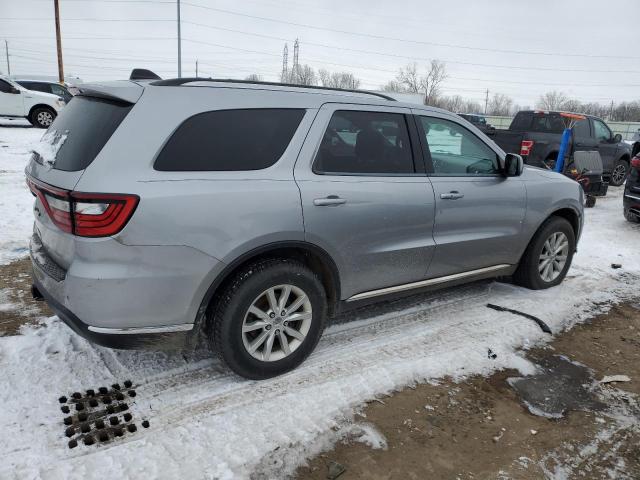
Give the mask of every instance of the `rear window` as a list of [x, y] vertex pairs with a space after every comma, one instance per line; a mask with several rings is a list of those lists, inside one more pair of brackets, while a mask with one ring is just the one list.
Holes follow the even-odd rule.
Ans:
[[56, 155], [53, 169], [68, 171], [76, 171], [86, 169], [96, 157], [131, 109], [133, 105], [128, 103], [120, 103], [91, 97], [79, 96], [63, 108], [47, 132], [55, 131], [56, 135], [66, 136]]
[[519, 131], [525, 131], [530, 129], [531, 125], [533, 114], [529, 112], [521, 112], [517, 113], [508, 130]]
[[287, 148], [305, 113], [304, 109], [244, 109], [240, 110], [224, 110], [207, 112], [196, 115], [183, 122], [173, 134], [156, 159], [154, 169], [161, 171], [242, 171], [263, 169], [271, 166], [277, 162]]
[[535, 132], [548, 133], [562, 133], [564, 130], [564, 123], [560, 115], [556, 114], [534, 114], [533, 121], [531, 130]]

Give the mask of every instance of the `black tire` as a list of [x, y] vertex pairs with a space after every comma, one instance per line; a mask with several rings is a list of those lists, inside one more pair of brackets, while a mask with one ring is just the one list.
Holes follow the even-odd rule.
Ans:
[[624, 216], [626, 220], [632, 223], [640, 223], [640, 217], [631, 213], [628, 208], [624, 208]]
[[592, 196], [587, 196], [585, 202], [585, 207], [588, 208], [593, 208], [596, 204], [596, 197]]
[[47, 129], [56, 118], [56, 112], [52, 108], [46, 107], [38, 107], [33, 110], [30, 115], [29, 120], [32, 125], [37, 128]]
[[[515, 283], [530, 289], [536, 290], [549, 288], [557, 285], [561, 283], [570, 267], [575, 250], [575, 233], [572, 226], [566, 219], [556, 216], [552, 216], [543, 223], [533, 237], [523, 255], [513, 278]], [[564, 234], [568, 240], [568, 252], [566, 262], [558, 276], [551, 281], [545, 281], [542, 277], [539, 271], [539, 266], [540, 258], [545, 243], [553, 234], [558, 232]]]
[[[315, 348], [324, 329], [327, 309], [326, 293], [318, 276], [300, 262], [290, 259], [276, 259], [261, 260], [243, 267], [226, 286], [221, 294], [214, 297], [210, 310], [209, 337], [217, 354], [228, 367], [242, 377], [259, 380], [276, 376], [292, 370], [302, 363]], [[311, 306], [311, 324], [303, 341], [288, 356], [274, 361], [265, 361], [254, 358], [248, 351], [243, 341], [242, 325], [249, 308], [262, 293], [273, 287], [286, 284], [299, 288], [306, 294]]]
[[[629, 173], [630, 169], [629, 162], [620, 158], [615, 164], [612, 170], [610, 178], [610, 185], [617, 187], [623, 185]], [[617, 173], [620, 171], [624, 168], [624, 173]]]

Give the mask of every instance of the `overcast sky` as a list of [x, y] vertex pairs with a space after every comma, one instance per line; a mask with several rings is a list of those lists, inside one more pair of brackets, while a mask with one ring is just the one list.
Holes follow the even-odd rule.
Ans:
[[[332, 71], [352, 71], [362, 82], [362, 88], [376, 89], [394, 77], [399, 67], [411, 62], [424, 66], [432, 57], [444, 61], [449, 75], [443, 92], [483, 102], [485, 91], [510, 95], [517, 104], [533, 106], [541, 92], [557, 89], [583, 101], [616, 102], [640, 99], [640, 0], [445, 0], [435, 1], [323, 0], [319, 1], [267, 0], [182, 0], [182, 76], [195, 76], [195, 62], [198, 58], [200, 76], [243, 78], [251, 73], [258, 73], [266, 80], [278, 80], [282, 66], [282, 53], [285, 42], [289, 43], [289, 65], [293, 60], [293, 40], [300, 40], [300, 62]], [[132, 67], [150, 68], [163, 77], [177, 77], [176, 2], [172, 0], [60, 0], [65, 74], [79, 76], [83, 81], [127, 78]], [[0, 40], [8, 40], [12, 75], [57, 75], [53, 0], [0, 0]], [[6, 73], [4, 45], [0, 48], [0, 72]]]

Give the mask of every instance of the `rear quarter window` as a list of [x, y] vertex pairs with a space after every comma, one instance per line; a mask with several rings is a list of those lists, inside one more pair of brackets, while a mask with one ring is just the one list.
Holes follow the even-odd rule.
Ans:
[[99, 153], [134, 105], [128, 103], [124, 103], [84, 96], [78, 96], [64, 108], [60, 112], [49, 129], [59, 135], [66, 137], [56, 155], [53, 169], [68, 171], [76, 171], [86, 169]]
[[305, 109], [239, 109], [206, 112], [190, 117], [179, 126], [162, 149], [155, 162], [154, 169], [161, 171], [242, 171], [263, 169], [271, 166], [277, 162], [285, 151], [297, 129], [305, 113]]

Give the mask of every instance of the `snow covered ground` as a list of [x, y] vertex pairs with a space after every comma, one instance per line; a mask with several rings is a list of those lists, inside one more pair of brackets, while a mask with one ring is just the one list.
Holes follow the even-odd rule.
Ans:
[[0, 239], [0, 265], [26, 254], [27, 240], [33, 224], [32, 211], [33, 199], [25, 183], [24, 169], [29, 158], [28, 150], [31, 144], [38, 141], [43, 136], [43, 130], [34, 128], [25, 120], [16, 120], [0, 119], [0, 220], [1, 224]]
[[[186, 359], [180, 354], [110, 350], [89, 344], [54, 317], [42, 320], [40, 327], [25, 327], [20, 336], [0, 337], [0, 478], [128, 478], [132, 477], [163, 478], [280, 478], [346, 430], [355, 409], [367, 400], [415, 382], [429, 381], [448, 375], [487, 374], [499, 368], [516, 368], [527, 374], [533, 369], [518, 350], [549, 339], [535, 323], [520, 317], [487, 309], [486, 303], [494, 303], [538, 315], [557, 333], [606, 308], [611, 303], [637, 295], [640, 276], [639, 227], [626, 222], [622, 217], [621, 190], [612, 188], [609, 196], [587, 212], [586, 227], [569, 276], [560, 287], [534, 292], [503, 283], [480, 283], [371, 308], [344, 319], [327, 329], [314, 354], [297, 370], [266, 382], [247, 381], [232, 375], [206, 352], [198, 352], [194, 358]], [[139, 386], [132, 410], [136, 419], [149, 418], [152, 427], [103, 445], [68, 449], [57, 397], [72, 392], [130, 379]], [[23, 253], [29, 235], [32, 198], [24, 185], [22, 171], [28, 158], [24, 146], [42, 135], [39, 130], [0, 127], [0, 217], [3, 223], [0, 238], [0, 263]], [[494, 360], [487, 357], [488, 348], [498, 355]], [[611, 263], [622, 263], [621, 269], [611, 269]], [[375, 438], [375, 432], [366, 432], [367, 438]]]

